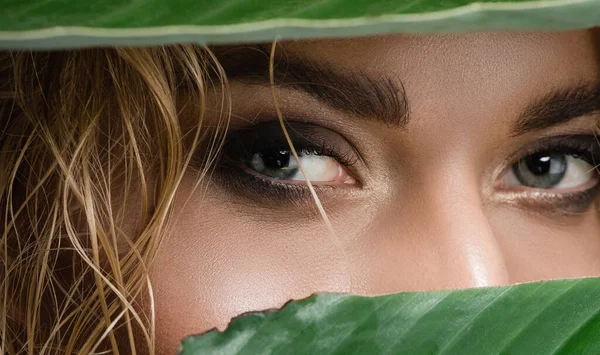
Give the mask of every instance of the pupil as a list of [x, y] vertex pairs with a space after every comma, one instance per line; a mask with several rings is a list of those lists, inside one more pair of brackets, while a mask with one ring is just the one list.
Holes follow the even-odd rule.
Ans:
[[525, 161], [527, 167], [530, 172], [537, 176], [542, 175], [548, 174], [551, 170], [552, 163], [553, 161], [552, 156], [545, 154], [535, 154], [526, 158]]
[[283, 151], [278, 151], [280, 152], [275, 152], [263, 154], [262, 158], [266, 167], [270, 169], [280, 169], [285, 168], [289, 166], [290, 155], [289, 152]]
[[545, 152], [533, 154], [522, 159], [513, 166], [513, 170], [518, 180], [525, 186], [543, 188], [550, 188], [560, 183], [566, 175], [567, 169], [567, 157], [565, 154]]

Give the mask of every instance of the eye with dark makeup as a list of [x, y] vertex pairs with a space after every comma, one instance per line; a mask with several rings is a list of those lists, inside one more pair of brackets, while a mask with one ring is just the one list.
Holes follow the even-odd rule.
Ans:
[[[507, 167], [496, 183], [497, 193], [510, 195], [510, 199], [520, 202], [527, 206], [540, 206], [544, 208], [580, 212], [588, 208], [600, 189], [600, 175], [596, 168], [600, 159], [600, 146], [595, 134], [548, 137], [534, 142], [514, 154], [508, 161]], [[243, 194], [256, 198], [276, 197], [280, 202], [296, 199], [312, 200], [305, 182], [305, 177], [291, 151], [278, 121], [257, 124], [249, 127], [234, 129], [228, 134], [219, 166], [221, 181]], [[343, 136], [327, 128], [315, 124], [289, 122], [288, 129], [306, 175], [317, 189], [338, 191], [361, 186], [357, 164], [360, 154]]]
[[[282, 202], [300, 198], [309, 201], [311, 197], [305, 182], [305, 177], [290, 148], [279, 123], [278, 121], [261, 123], [248, 127], [234, 129], [228, 134], [218, 166], [219, 180], [238, 192], [251, 197], [269, 198], [274, 197]], [[321, 190], [360, 188], [356, 166], [360, 158], [355, 148], [341, 135], [327, 128], [313, 124], [294, 122], [288, 122], [287, 128], [297, 153], [304, 172], [315, 188]]]
[[554, 208], [569, 212], [582, 212], [588, 209], [597, 196], [600, 185], [600, 175], [598, 171], [598, 165], [600, 161], [600, 144], [596, 135], [571, 135], [545, 138], [534, 143], [517, 153], [518, 157], [503, 174], [497, 185], [501, 193], [510, 193], [513, 198], [531, 204], [537, 204], [550, 209]]

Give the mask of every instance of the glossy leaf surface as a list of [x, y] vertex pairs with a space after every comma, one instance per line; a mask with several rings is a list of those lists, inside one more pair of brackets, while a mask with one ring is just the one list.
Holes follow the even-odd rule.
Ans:
[[600, 25], [600, 0], [547, 0], [529, 1], [483, 0], [476, 2], [465, 0], [84, 0], [0, 0], [0, 48], [63, 48], [108, 45], [144, 45], [180, 42], [217, 43], [232, 43], [270, 41], [276, 38], [284, 39], [370, 35], [395, 32], [447, 32], [507, 29], [550, 30], [582, 28]]
[[280, 310], [249, 314], [235, 319], [224, 332], [212, 331], [200, 336], [194, 336], [183, 340], [182, 355], [210, 354], [470, 354], [600, 354], [600, 278], [583, 279], [550, 281], [502, 287], [436, 292], [404, 293], [374, 297], [365, 297], [329, 294], [314, 295], [306, 299], [289, 303]]

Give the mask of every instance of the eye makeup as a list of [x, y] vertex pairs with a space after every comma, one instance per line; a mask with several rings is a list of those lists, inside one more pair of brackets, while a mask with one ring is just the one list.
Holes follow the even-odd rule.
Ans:
[[[596, 198], [600, 190], [600, 175], [597, 169], [600, 159], [600, 145], [595, 135], [564, 135], [544, 138], [520, 150], [508, 160], [509, 163], [496, 185], [501, 200], [517, 204], [526, 208], [540, 209], [547, 213], [578, 214], [586, 212]], [[544, 187], [533, 185], [529, 186], [519, 179], [514, 179], [515, 169], [524, 169], [524, 161], [533, 157], [547, 164], [548, 172], [552, 170], [550, 160], [561, 156], [570, 158], [562, 161], [578, 162], [580, 163], [563, 166], [567, 171], [579, 166], [579, 171], [570, 174], [578, 177], [581, 183], [576, 186], [567, 185], [565, 189], [558, 180], [554, 183]], [[536, 172], [538, 176], [542, 177], [544, 173], [540, 170]], [[580, 166], [587, 167], [582, 170]], [[535, 176], [531, 172], [529, 176]]]
[[[256, 202], [260, 201], [281, 203], [313, 202], [307, 186], [302, 179], [286, 179], [290, 174], [284, 170], [296, 164], [278, 121], [272, 121], [241, 128], [235, 128], [229, 133], [223, 148], [217, 169], [218, 180], [221, 185]], [[312, 124], [296, 122], [288, 122], [287, 128], [294, 146], [302, 161], [304, 157], [318, 157], [329, 158], [330, 165], [336, 164], [347, 177], [345, 183], [331, 182], [312, 182], [315, 188], [324, 199], [330, 194], [345, 194], [361, 187], [360, 181], [356, 167], [359, 160], [356, 150], [340, 135], [326, 128]], [[277, 169], [284, 173], [278, 174], [268, 173]], [[271, 170], [264, 168], [265, 162], [271, 165]], [[305, 163], [305, 171], [310, 167]], [[255, 167], [261, 165], [262, 170]], [[262, 158], [257, 163], [257, 157]], [[279, 174], [283, 178], [276, 178]], [[306, 173], [311, 176], [310, 170]]]
[[[587, 211], [600, 191], [600, 175], [593, 169], [600, 161], [600, 146], [597, 138], [591, 131], [586, 134], [565, 134], [537, 139], [511, 154], [505, 160], [501, 175], [494, 184], [494, 200], [514, 204], [526, 209], [536, 210], [548, 214], [575, 214]], [[263, 116], [258, 123], [234, 125], [229, 131], [212, 179], [234, 196], [246, 198], [255, 204], [277, 206], [293, 204], [312, 205], [314, 201], [305, 183], [297, 171], [293, 171], [295, 162], [277, 119]], [[338, 164], [350, 178], [350, 184], [311, 180], [321, 198], [343, 198], [362, 188], [362, 182], [367, 178], [372, 179], [365, 168], [368, 162], [362, 163], [363, 152], [358, 151], [345, 137], [331, 128], [314, 123], [290, 118], [286, 123], [293, 143], [302, 161], [302, 157], [323, 157], [332, 164]], [[567, 162], [578, 161], [580, 168], [588, 164], [593, 173], [585, 183], [565, 188], [560, 186], [532, 184], [528, 186], [514, 177], [515, 166], [533, 156], [542, 162], [547, 157], [568, 157]], [[507, 183], [506, 176], [513, 174], [513, 179]], [[280, 173], [275, 173], [273, 168], [282, 169]], [[270, 164], [270, 169], [265, 168], [263, 164]]]

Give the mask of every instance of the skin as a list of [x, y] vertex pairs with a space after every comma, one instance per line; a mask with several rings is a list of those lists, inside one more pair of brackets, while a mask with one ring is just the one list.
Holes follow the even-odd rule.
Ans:
[[[339, 71], [359, 69], [373, 76], [402, 80], [410, 107], [411, 119], [404, 129], [358, 119], [303, 93], [283, 88], [277, 93], [284, 116], [294, 114], [346, 137], [363, 159], [349, 170], [359, 183], [323, 191], [319, 194], [337, 236], [331, 236], [311, 199], [294, 204], [249, 198], [227, 188], [215, 177], [206, 188], [194, 190], [196, 176], [190, 171], [176, 199], [177, 210], [169, 233], [160, 248], [150, 275], [156, 296], [158, 353], [174, 352], [181, 337], [217, 327], [224, 328], [232, 317], [248, 311], [279, 307], [288, 300], [302, 298], [316, 292], [343, 292], [369, 295], [396, 292], [493, 286], [547, 279], [600, 275], [600, 223], [596, 201], [584, 211], [569, 213], [535, 201], [534, 192], [527, 190], [525, 197], [497, 188], [519, 151], [544, 137], [565, 134], [592, 134], [599, 114], [587, 114], [563, 124], [513, 137], [510, 130], [528, 105], [556, 88], [600, 80], [599, 37], [592, 30], [563, 33], [492, 33], [433, 36], [399, 35], [371, 38], [305, 41], [283, 43], [285, 50], [293, 55], [329, 65]], [[247, 121], [277, 120], [269, 87], [233, 81], [231, 85], [234, 118], [231, 124], [234, 129]]]

